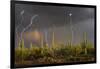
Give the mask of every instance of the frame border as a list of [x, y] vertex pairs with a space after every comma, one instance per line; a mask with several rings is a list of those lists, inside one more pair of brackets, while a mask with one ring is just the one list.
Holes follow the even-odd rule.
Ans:
[[[73, 65], [88, 64], [92, 64], [97, 62], [97, 51], [96, 53], [97, 49], [96, 45], [97, 47], [96, 43], [97, 45], [96, 40], [96, 35], [97, 37], [96, 30], [96, 12], [97, 8], [96, 5], [87, 5], [73, 4], [58, 3], [43, 2], [28, 1], [10, 1], [10, 23], [11, 21], [10, 26], [11, 26], [10, 29], [10, 55], [11, 53], [10, 58], [10, 68], [13, 68], [11, 69], [16, 68], [22, 68], [37, 67], [41, 67], [56, 66], [69, 65]], [[50, 64], [36, 65], [31, 65], [19, 67], [15, 67], [15, 60], [14, 62], [15, 58], [15, 4], [25, 4], [34, 5], [32, 4], [37, 5], [52, 6], [66, 6], [75, 7], [90, 8], [94, 8], [94, 20], [95, 18], [94, 23], [94, 39], [95, 53], [95, 61], [82, 62], [78, 62], [74, 63], [76, 62], [70, 63], [66, 63], [54, 64]]]

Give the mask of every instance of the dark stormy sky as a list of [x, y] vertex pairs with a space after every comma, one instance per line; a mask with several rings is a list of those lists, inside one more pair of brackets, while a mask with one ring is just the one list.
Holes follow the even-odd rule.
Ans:
[[[62, 6], [64, 7], [52, 6], [33, 5], [21, 4], [16, 4], [15, 9], [15, 19], [16, 17], [15, 24], [15, 30], [17, 27], [17, 32], [19, 37], [21, 38], [22, 31], [24, 30], [22, 37], [24, 39], [26, 47], [27, 45], [27, 48], [30, 44], [31, 43], [35, 44], [34, 43], [39, 45], [40, 36], [43, 35], [44, 37], [44, 41], [48, 43], [50, 46], [52, 39], [52, 33], [54, 30], [55, 34], [55, 42], [61, 44], [66, 44], [67, 40], [68, 42], [68, 37], [72, 34], [71, 32], [73, 29], [73, 44], [77, 44], [78, 43], [82, 40], [83, 34], [85, 31], [87, 34], [87, 39], [93, 43], [94, 43], [94, 8], [88, 8], [76, 7], [72, 7]], [[16, 37], [16, 47], [18, 42], [17, 34]], [[69, 15], [71, 12], [72, 16], [70, 17]], [[28, 28], [25, 30], [23, 29]], [[32, 18], [33, 16], [33, 20]]]

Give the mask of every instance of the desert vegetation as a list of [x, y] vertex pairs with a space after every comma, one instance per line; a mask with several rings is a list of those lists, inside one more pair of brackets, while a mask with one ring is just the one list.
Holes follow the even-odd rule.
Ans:
[[72, 45], [70, 42], [65, 45], [62, 44], [53, 46], [50, 47], [45, 44], [43, 47], [39, 47], [31, 43], [30, 46], [30, 48], [26, 48], [24, 44], [24, 40], [22, 40], [19, 44], [17, 48], [15, 48], [15, 64], [16, 66], [31, 65], [47, 64], [67, 63], [81, 62], [94, 61], [95, 59], [95, 51], [94, 47], [92, 43], [87, 41], [83, 41], [80, 43], [76, 45]]

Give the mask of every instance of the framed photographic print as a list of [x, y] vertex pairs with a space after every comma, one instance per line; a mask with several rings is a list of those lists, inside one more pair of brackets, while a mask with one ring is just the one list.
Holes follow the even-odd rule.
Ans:
[[86, 5], [68, 4], [53, 3], [37, 2], [18, 1], [11, 1], [11, 68], [19, 68], [34, 67], [47, 66], [66, 65], [79, 64], [96, 63], [96, 6], [92, 5]]

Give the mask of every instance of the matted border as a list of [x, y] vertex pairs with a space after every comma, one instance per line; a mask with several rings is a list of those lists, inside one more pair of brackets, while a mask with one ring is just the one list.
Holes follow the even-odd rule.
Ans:
[[71, 63], [67, 63], [55, 64], [47, 64], [43, 65], [45, 64], [41, 65], [34, 65], [28, 66], [30, 65], [21, 67], [20, 68], [34, 67], [39, 67], [50, 66], [54, 66], [67, 65], [72, 65], [81, 64], [85, 64], [96, 63], [97, 58], [96, 55], [96, 50], [97, 52], [96, 47], [96, 35], [97, 37], [96, 32], [96, 6], [94, 5], [85, 5], [75, 4], [71, 4], [57, 3], [41, 2], [35, 2], [31, 1], [33, 2], [27, 1], [11, 1], [11, 9], [10, 7], [11, 11], [11, 14], [10, 12], [11, 16], [11, 23], [10, 27], [11, 25], [10, 30], [10, 48], [11, 46], [10, 51], [10, 55], [11, 53], [10, 58], [10, 68], [16, 68], [14, 63], [16, 62], [14, 62], [15, 58], [14, 60], [15, 56], [14, 58], [15, 54], [15, 4], [27, 4], [31, 5], [29, 4], [34, 5], [38, 5], [51, 6], [63, 6], [76, 7], [84, 7], [82, 8], [86, 7], [89, 8], [94, 8], [94, 39], [95, 53], [95, 61], [84, 62], [80, 62], [74, 63], [75, 62]]

